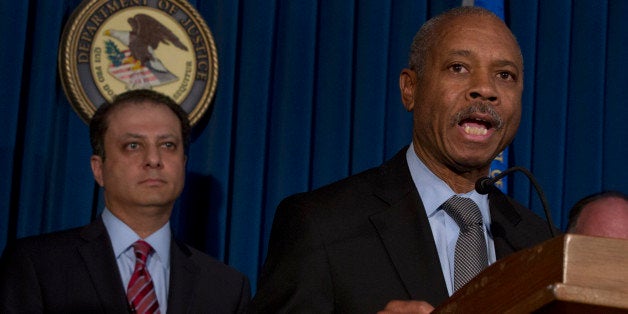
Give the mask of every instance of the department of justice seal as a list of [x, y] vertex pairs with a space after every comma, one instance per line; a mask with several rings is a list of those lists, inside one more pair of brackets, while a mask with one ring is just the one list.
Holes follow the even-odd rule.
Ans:
[[211, 32], [202, 18], [194, 8], [184, 0], [84, 0], [73, 13], [65, 27], [59, 49], [59, 70], [64, 91], [74, 109], [84, 121], [88, 123], [98, 106], [123, 92], [134, 89], [152, 89], [171, 97], [188, 113], [191, 124], [196, 124], [209, 107], [215, 92], [218, 74], [218, 63], [216, 49]]

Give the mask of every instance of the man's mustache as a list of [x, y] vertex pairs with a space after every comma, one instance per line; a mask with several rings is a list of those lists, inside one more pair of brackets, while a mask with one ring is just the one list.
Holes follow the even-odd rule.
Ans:
[[455, 114], [452, 120], [452, 126], [459, 125], [463, 120], [471, 118], [474, 113], [488, 114], [490, 117], [488, 121], [491, 125], [491, 126], [497, 130], [503, 129], [503, 121], [501, 117], [493, 107], [490, 103], [484, 102], [476, 102]]

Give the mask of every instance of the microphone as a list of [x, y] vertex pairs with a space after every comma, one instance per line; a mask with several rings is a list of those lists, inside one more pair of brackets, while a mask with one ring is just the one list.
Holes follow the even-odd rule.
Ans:
[[523, 167], [516, 166], [505, 170], [497, 175], [491, 178], [487, 177], [483, 177], [476, 181], [475, 186], [476, 191], [481, 194], [488, 194], [490, 190], [494, 187], [494, 183], [498, 181], [512, 172], [519, 171], [525, 174], [534, 187], [542, 203], [547, 223], [552, 237], [555, 237], [554, 225], [551, 217], [547, 200], [540, 186], [535, 178], [530, 171]]

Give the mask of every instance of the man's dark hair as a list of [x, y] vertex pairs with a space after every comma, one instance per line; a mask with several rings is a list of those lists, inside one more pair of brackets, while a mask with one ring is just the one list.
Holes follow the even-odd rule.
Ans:
[[586, 196], [581, 199], [571, 208], [569, 212], [568, 225], [567, 230], [573, 230], [577, 223], [579, 217], [584, 207], [589, 204], [593, 202], [601, 199], [610, 198], [621, 198], [628, 202], [628, 196], [618, 191], [605, 191]]
[[139, 103], [147, 101], [159, 105], [163, 105], [169, 108], [177, 117], [181, 124], [181, 131], [185, 152], [189, 145], [191, 128], [188, 115], [176, 102], [169, 97], [153, 90], [141, 89], [124, 92], [115, 97], [112, 102], [105, 102], [97, 109], [90, 121], [90, 140], [93, 154], [100, 156], [104, 161], [105, 157], [104, 142], [104, 137], [109, 125], [108, 117], [118, 108], [126, 104]]

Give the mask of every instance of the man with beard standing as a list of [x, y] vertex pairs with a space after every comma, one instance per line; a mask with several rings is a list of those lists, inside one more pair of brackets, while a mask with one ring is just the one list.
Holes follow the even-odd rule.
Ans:
[[253, 303], [254, 310], [263, 313], [303, 312], [328, 313], [373, 313], [383, 309], [390, 312], [428, 311], [445, 300], [486, 266], [514, 252], [537, 244], [551, 237], [545, 221], [495, 188], [486, 195], [481, 195], [474, 190], [475, 181], [488, 175], [491, 162], [513, 140], [520, 121], [523, 84], [523, 62], [520, 49], [514, 36], [501, 19], [485, 9], [474, 7], [459, 7], [425, 22], [412, 43], [408, 68], [401, 72], [399, 82], [403, 106], [414, 115], [412, 143], [382, 165], [311, 192], [294, 195], [281, 202], [275, 215], [267, 256]]

